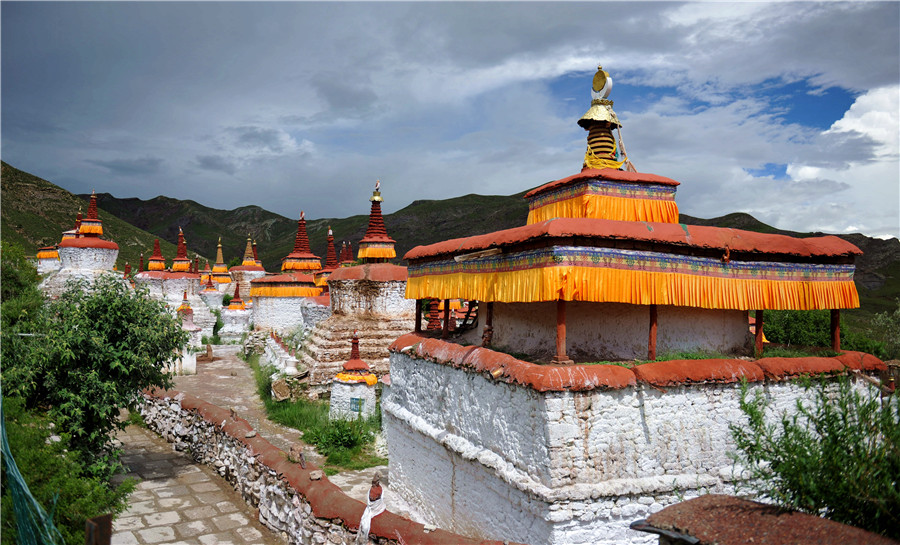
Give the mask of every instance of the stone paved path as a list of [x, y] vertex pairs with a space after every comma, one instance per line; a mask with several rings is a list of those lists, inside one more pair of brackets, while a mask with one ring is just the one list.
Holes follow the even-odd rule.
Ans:
[[257, 521], [252, 510], [224, 479], [207, 466], [195, 464], [186, 453], [176, 452], [170, 444], [150, 430], [131, 425], [117, 437], [124, 445], [122, 460], [131, 470], [125, 477], [135, 477], [140, 481], [129, 499], [129, 508], [114, 521], [112, 545], [188, 544], [193, 545], [280, 545], [284, 543], [277, 535]]
[[[249, 507], [224, 479], [207, 466], [195, 464], [186, 453], [176, 452], [171, 444], [148, 429], [131, 426], [118, 436], [124, 447], [123, 461], [131, 470], [130, 476], [138, 477], [141, 481], [129, 499], [130, 508], [114, 522], [112, 545], [200, 544], [207, 545], [281, 544], [281, 538], [258, 522], [255, 511]], [[302, 445], [299, 431], [267, 421], [263, 404], [256, 392], [256, 384], [249, 366], [236, 356], [239, 347], [234, 345], [214, 346], [214, 361], [205, 363], [198, 362], [196, 375], [176, 377], [174, 389], [185, 392], [225, 409], [233, 409], [266, 439], [280, 449], [289, 452], [292, 444]], [[373, 473], [379, 470], [384, 479], [387, 475], [386, 465], [359, 471], [342, 473], [328, 478], [350, 496], [365, 502]], [[390, 494], [389, 483], [383, 482], [387, 509], [402, 516], [409, 516], [405, 505]], [[322, 458], [310, 447], [304, 447], [306, 459], [321, 465]]]

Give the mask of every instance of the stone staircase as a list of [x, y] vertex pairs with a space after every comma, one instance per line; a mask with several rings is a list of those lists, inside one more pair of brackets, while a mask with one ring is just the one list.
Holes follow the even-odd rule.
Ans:
[[383, 316], [352, 316], [333, 314], [332, 316], [318, 323], [311, 331], [306, 341], [297, 354], [300, 363], [310, 371], [309, 382], [312, 386], [326, 385], [340, 371], [342, 366], [350, 357], [351, 341], [354, 331], [358, 331], [360, 358], [368, 363], [373, 373], [379, 376], [389, 373], [389, 357], [388, 348], [394, 340], [414, 329], [414, 318], [394, 318]]

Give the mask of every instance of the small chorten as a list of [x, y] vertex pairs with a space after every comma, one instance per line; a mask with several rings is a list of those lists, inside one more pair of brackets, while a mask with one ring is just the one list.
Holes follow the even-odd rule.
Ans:
[[208, 279], [211, 280], [212, 276], [210, 267], [208, 259], [207, 261], [206, 259], [204, 268], [201, 272], [201, 283], [206, 283]]
[[204, 287], [199, 294], [200, 298], [204, 301], [209, 308], [215, 310], [220, 310], [223, 305], [224, 293], [218, 290], [215, 285], [207, 261], [205, 272], [206, 273]]
[[228, 272], [228, 268], [224, 261], [221, 242], [221, 237], [218, 238], [217, 248], [216, 261], [212, 269], [213, 280], [219, 284], [224, 284], [231, 283], [232, 279]]
[[241, 265], [247, 267], [247, 266], [254, 267], [258, 266], [257, 261], [254, 255], [253, 250], [253, 245], [252, 240], [249, 234], [248, 234], [246, 247]]
[[82, 220], [82, 213], [80, 209], [77, 214], [74, 228], [70, 230], [64, 231], [62, 234], [62, 240], [72, 239], [77, 237]]
[[159, 240], [158, 238], [154, 240], [154, 247], [153, 252], [148, 261], [147, 271], [164, 271], [166, 267], [165, 264], [165, 260], [161, 252]]
[[331, 273], [337, 269], [339, 265], [335, 248], [333, 233], [330, 225], [328, 228], [327, 242], [326, 261], [325, 268], [315, 274], [315, 280], [316, 286], [322, 287], [326, 292], [328, 289], [327, 280]]
[[188, 313], [193, 316], [193, 311], [188, 301], [187, 290], [183, 291], [183, 297], [181, 305], [176, 309], [176, 314], [184, 314]]
[[38, 249], [37, 254], [37, 272], [40, 274], [44, 274], [48, 272], [58, 270], [61, 266], [58, 250], [56, 245], [43, 247]]
[[182, 229], [179, 227], [177, 250], [176, 256], [173, 262], [172, 269], [171, 267], [172, 272], [191, 272], [191, 261], [187, 256], [187, 252], [186, 245]]
[[234, 296], [229, 303], [228, 310], [245, 310], [245, 306], [244, 302], [240, 296], [240, 287], [239, 283], [236, 287]]
[[311, 273], [321, 269], [321, 259], [312, 253], [309, 244], [306, 227], [305, 213], [301, 211], [294, 247], [292, 252], [283, 259], [281, 270], [284, 272], [302, 272]]
[[233, 266], [229, 270], [234, 285], [242, 287], [245, 293], [250, 293], [251, 297], [247, 304], [252, 305], [252, 292], [251, 282], [256, 279], [262, 278], [266, 276], [266, 272], [257, 262], [253, 254], [252, 239], [248, 233], [244, 255], [241, 265]]
[[351, 343], [351, 350], [350, 359], [343, 364], [341, 370], [333, 379], [330, 403], [329, 419], [335, 419], [340, 418], [350, 420], [361, 418], [365, 418], [374, 413], [375, 405], [375, 391], [374, 387], [378, 379], [371, 371], [368, 364], [360, 358], [359, 348], [358, 331], [354, 331]]
[[367, 230], [359, 245], [357, 257], [365, 263], [380, 263], [385, 262], [396, 257], [396, 253], [394, 248], [395, 240], [389, 237], [385, 228], [381, 210], [381, 203], [383, 199], [380, 194], [380, 180], [376, 180], [375, 189], [369, 200], [372, 202]]
[[613, 101], [608, 99], [612, 89], [613, 81], [609, 74], [598, 65], [598, 69], [593, 79], [591, 93], [592, 99], [590, 108], [578, 122], [579, 126], [589, 131], [587, 148], [583, 165], [583, 169], [596, 169], [607, 168], [620, 169], [627, 161], [624, 151], [620, 154], [612, 131], [621, 127], [613, 108]]

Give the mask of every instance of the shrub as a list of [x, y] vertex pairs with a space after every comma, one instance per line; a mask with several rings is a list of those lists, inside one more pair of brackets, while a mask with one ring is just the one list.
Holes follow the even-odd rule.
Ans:
[[[97, 280], [88, 292], [85, 283], [72, 283], [56, 301], [49, 304], [44, 322], [31, 324], [40, 328], [33, 337], [20, 337], [3, 330], [3, 385], [5, 394], [21, 396], [29, 408], [47, 407], [55, 421], [71, 436], [71, 447], [79, 451], [100, 472], [109, 473], [115, 468], [115, 453], [111, 443], [113, 431], [125, 427], [119, 420], [120, 408], [134, 408], [142, 389], [153, 386], [168, 387], [171, 379], [163, 367], [176, 356], [176, 352], [186, 341], [186, 334], [161, 302], [148, 298], [144, 290], [134, 291], [118, 278], [106, 277]], [[7, 350], [7, 343], [16, 345], [16, 350]]]
[[881, 399], [874, 387], [861, 394], [845, 376], [830, 387], [824, 380], [804, 385], [813, 398], [806, 404], [797, 403], [797, 411], [792, 417], [782, 413], [778, 424], [767, 424], [765, 418], [767, 404], [760, 390], [750, 400], [746, 383], [743, 385], [740, 406], [748, 421], [746, 426], [731, 425], [731, 431], [739, 451], [734, 457], [750, 471], [751, 485], [759, 493], [771, 498], [782, 506], [820, 515], [894, 538], [900, 538], [900, 488], [896, 485], [900, 470], [900, 399], [895, 395]]
[[[102, 514], [122, 512], [127, 505], [126, 499], [134, 488], [134, 482], [129, 480], [117, 486], [110, 486], [106, 481], [92, 476], [75, 451], [68, 451], [68, 434], [59, 434], [58, 441], [50, 440], [52, 432], [49, 420], [40, 413], [25, 411], [23, 400], [6, 396], [3, 400], [3, 410], [12, 456], [25, 480], [32, 495], [48, 513], [53, 512], [53, 521], [67, 543], [71, 545], [80, 545], [84, 543], [85, 520]], [[16, 525], [8, 479], [4, 477], [2, 489], [2, 524], [0, 528], [5, 542], [18, 543]]]

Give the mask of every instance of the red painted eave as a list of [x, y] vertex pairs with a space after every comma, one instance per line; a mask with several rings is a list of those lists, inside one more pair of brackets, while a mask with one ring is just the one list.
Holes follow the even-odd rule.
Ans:
[[334, 271], [328, 278], [329, 281], [352, 280], [368, 280], [381, 282], [396, 281], [406, 281], [408, 278], [407, 268], [402, 266], [395, 265], [387, 263], [375, 263], [341, 268]]
[[631, 172], [612, 169], [586, 169], [579, 173], [562, 179], [550, 182], [532, 190], [525, 194], [524, 198], [528, 199], [541, 193], [555, 189], [568, 184], [594, 178], [599, 178], [604, 180], [625, 182], [630, 183], [638, 183], [659, 184], [671, 186], [677, 186], [681, 183], [669, 178], [649, 173]]
[[94, 248], [101, 249], [118, 250], [119, 246], [114, 242], [94, 237], [82, 237], [80, 238], [71, 238], [62, 240], [58, 245], [59, 248], [71, 247], [74, 248]]
[[404, 259], [412, 260], [448, 254], [453, 255], [553, 238], [577, 237], [602, 240], [625, 240], [666, 244], [692, 248], [739, 252], [791, 255], [805, 257], [829, 257], [859, 255], [863, 253], [854, 245], [834, 235], [799, 239], [783, 235], [759, 233], [737, 229], [677, 224], [583, 218], [559, 218], [524, 226], [470, 237], [449, 240], [425, 246], [415, 247], [405, 254]]

